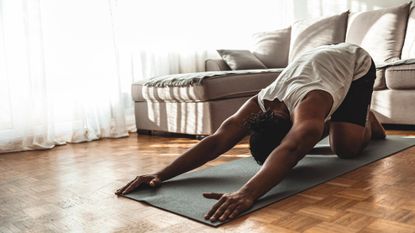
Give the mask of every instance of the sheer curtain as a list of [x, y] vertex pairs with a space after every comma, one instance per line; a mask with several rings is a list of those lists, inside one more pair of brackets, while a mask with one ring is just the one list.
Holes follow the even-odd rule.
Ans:
[[135, 130], [134, 110], [130, 90], [132, 82], [148, 78], [155, 75], [185, 72], [203, 71], [203, 63], [206, 58], [216, 57], [215, 48], [245, 48], [252, 32], [276, 29], [290, 22], [290, 1], [259, 0], [255, 1], [217, 0], [206, 2], [186, 0], [171, 1], [167, 0], [138, 1], [128, 0], [0, 0], [0, 152], [4, 152], [51, 148], [62, 143], [90, 141], [106, 137], [122, 137]]
[[0, 69], [0, 148], [0, 152], [50, 148], [57, 144], [95, 140], [104, 137], [122, 137], [135, 129], [132, 106], [129, 95], [124, 84], [132, 82], [120, 77], [110, 5], [108, 1], [94, 0], [73, 0], [69, 1], [43, 0], [2, 0], [1, 4]]
[[131, 60], [134, 80], [144, 79], [152, 76], [184, 72], [195, 72], [204, 70], [204, 61], [208, 58], [219, 58], [215, 50], [220, 48], [233, 49], [249, 49], [251, 44], [251, 35], [256, 32], [279, 29], [292, 23], [293, 14], [292, 9], [292, 0], [258, 0], [254, 1], [226, 0], [195, 1], [191, 0], [155, 0], [149, 1], [121, 0], [115, 3], [116, 13], [114, 17], [117, 25], [117, 38], [120, 45], [120, 51], [127, 51], [127, 55]]

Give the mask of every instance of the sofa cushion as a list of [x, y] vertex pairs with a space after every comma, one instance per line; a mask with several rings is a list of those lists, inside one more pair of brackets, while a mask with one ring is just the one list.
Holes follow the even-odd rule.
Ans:
[[386, 86], [390, 89], [400, 90], [405, 89], [415, 89], [415, 64], [408, 64], [410, 65], [406, 65], [394, 66], [386, 68], [385, 74]]
[[205, 62], [205, 71], [222, 71], [231, 70], [231, 69], [226, 63], [223, 59], [207, 59]]
[[284, 69], [273, 69], [273, 73], [266, 70], [261, 73], [251, 73], [229, 74], [221, 76], [207, 77], [198, 85], [176, 86], [149, 86], [145, 85], [146, 81], [135, 82], [132, 86], [132, 92], [133, 100], [137, 102], [149, 101], [152, 102], [195, 102], [240, 97], [251, 96], [259, 92], [263, 88], [267, 86], [275, 80], [282, 71]]
[[346, 36], [346, 42], [353, 43], [359, 45], [369, 52], [376, 64], [380, 64], [397, 60], [400, 58], [401, 50], [404, 41], [406, 25], [409, 12], [410, 2], [397, 7], [361, 12], [350, 14], [349, 19], [348, 28]]
[[412, 6], [411, 12], [409, 16], [407, 25], [404, 43], [402, 50], [402, 54], [401, 57], [402, 59], [415, 58], [415, 8], [413, 7]]
[[288, 62], [288, 56], [289, 52], [291, 31], [291, 27], [283, 29], [265, 32], [261, 32], [253, 34], [254, 45], [252, 51], [253, 54], [267, 66], [267, 68], [282, 68], [287, 66]]
[[348, 12], [347, 11], [340, 14], [328, 17], [311, 20], [303, 20], [295, 22], [292, 26], [291, 35], [291, 42], [289, 54], [289, 61], [292, 61], [303, 52], [308, 50], [322, 45], [333, 44], [344, 42], [347, 24]]
[[258, 69], [266, 69], [267, 67], [253, 54], [248, 50], [228, 50], [220, 49], [222, 50], [217, 50], [217, 51], [222, 58], [229, 67], [233, 70], [237, 70]]

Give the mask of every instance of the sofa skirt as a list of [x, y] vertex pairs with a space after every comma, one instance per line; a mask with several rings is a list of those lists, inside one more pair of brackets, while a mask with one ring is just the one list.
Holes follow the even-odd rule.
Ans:
[[163, 132], [178, 133], [194, 135], [208, 135], [213, 134], [223, 121], [236, 112], [250, 97], [243, 97], [239, 98], [235, 98], [202, 102], [135, 102], [135, 113], [137, 129], [142, 130], [158, 131]]
[[415, 92], [412, 90], [392, 90], [388, 89], [386, 90], [373, 91], [372, 99], [371, 108], [381, 123], [386, 124], [394, 124], [415, 125]]

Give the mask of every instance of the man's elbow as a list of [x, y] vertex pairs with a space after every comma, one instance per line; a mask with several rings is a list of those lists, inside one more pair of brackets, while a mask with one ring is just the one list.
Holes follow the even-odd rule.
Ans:
[[206, 143], [206, 148], [209, 148], [209, 153], [207, 153], [207, 156], [209, 160], [211, 160], [215, 159], [221, 155], [223, 152], [224, 154], [223, 144], [223, 140], [220, 134], [213, 134], [208, 136], [203, 139], [204, 143]]
[[322, 134], [321, 130], [314, 128], [316, 129], [310, 129], [305, 132], [307, 132], [302, 138], [301, 142], [292, 142], [287, 144], [286, 146], [287, 154], [293, 155], [294, 159], [297, 162], [303, 158], [309, 151], [311, 151], [314, 146], [320, 139]]
[[292, 143], [289, 143], [280, 148], [282, 153], [280, 154], [285, 156], [284, 160], [287, 162], [288, 162], [294, 166], [296, 165], [298, 161], [302, 159], [304, 157], [305, 153], [302, 153], [302, 148], [300, 145]]

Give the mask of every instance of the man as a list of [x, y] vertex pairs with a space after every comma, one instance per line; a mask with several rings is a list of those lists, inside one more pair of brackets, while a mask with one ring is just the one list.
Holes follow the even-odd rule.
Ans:
[[138, 176], [125, 186], [117, 191], [117, 195], [126, 194], [145, 184], [155, 187], [159, 185], [164, 181], [198, 167], [226, 152], [251, 132], [250, 143], [250, 149], [253, 156], [259, 164], [263, 164], [260, 170], [246, 183], [237, 191], [225, 194], [217, 193], [203, 193], [205, 197], [219, 200], [204, 217], [213, 221], [223, 221], [235, 217], [240, 213], [250, 208], [256, 200], [280, 182], [285, 176], [305, 155], [309, 153], [328, 130], [331, 149], [341, 158], [352, 158], [358, 155], [367, 144], [371, 138], [385, 138], [384, 130], [369, 109], [375, 75], [375, 66], [369, 54], [365, 50], [355, 45], [342, 43], [335, 45], [326, 45], [305, 52], [285, 69], [274, 82], [249, 100], [233, 115], [227, 119], [213, 135], [207, 137], [186, 152], [162, 170], [154, 174]]

